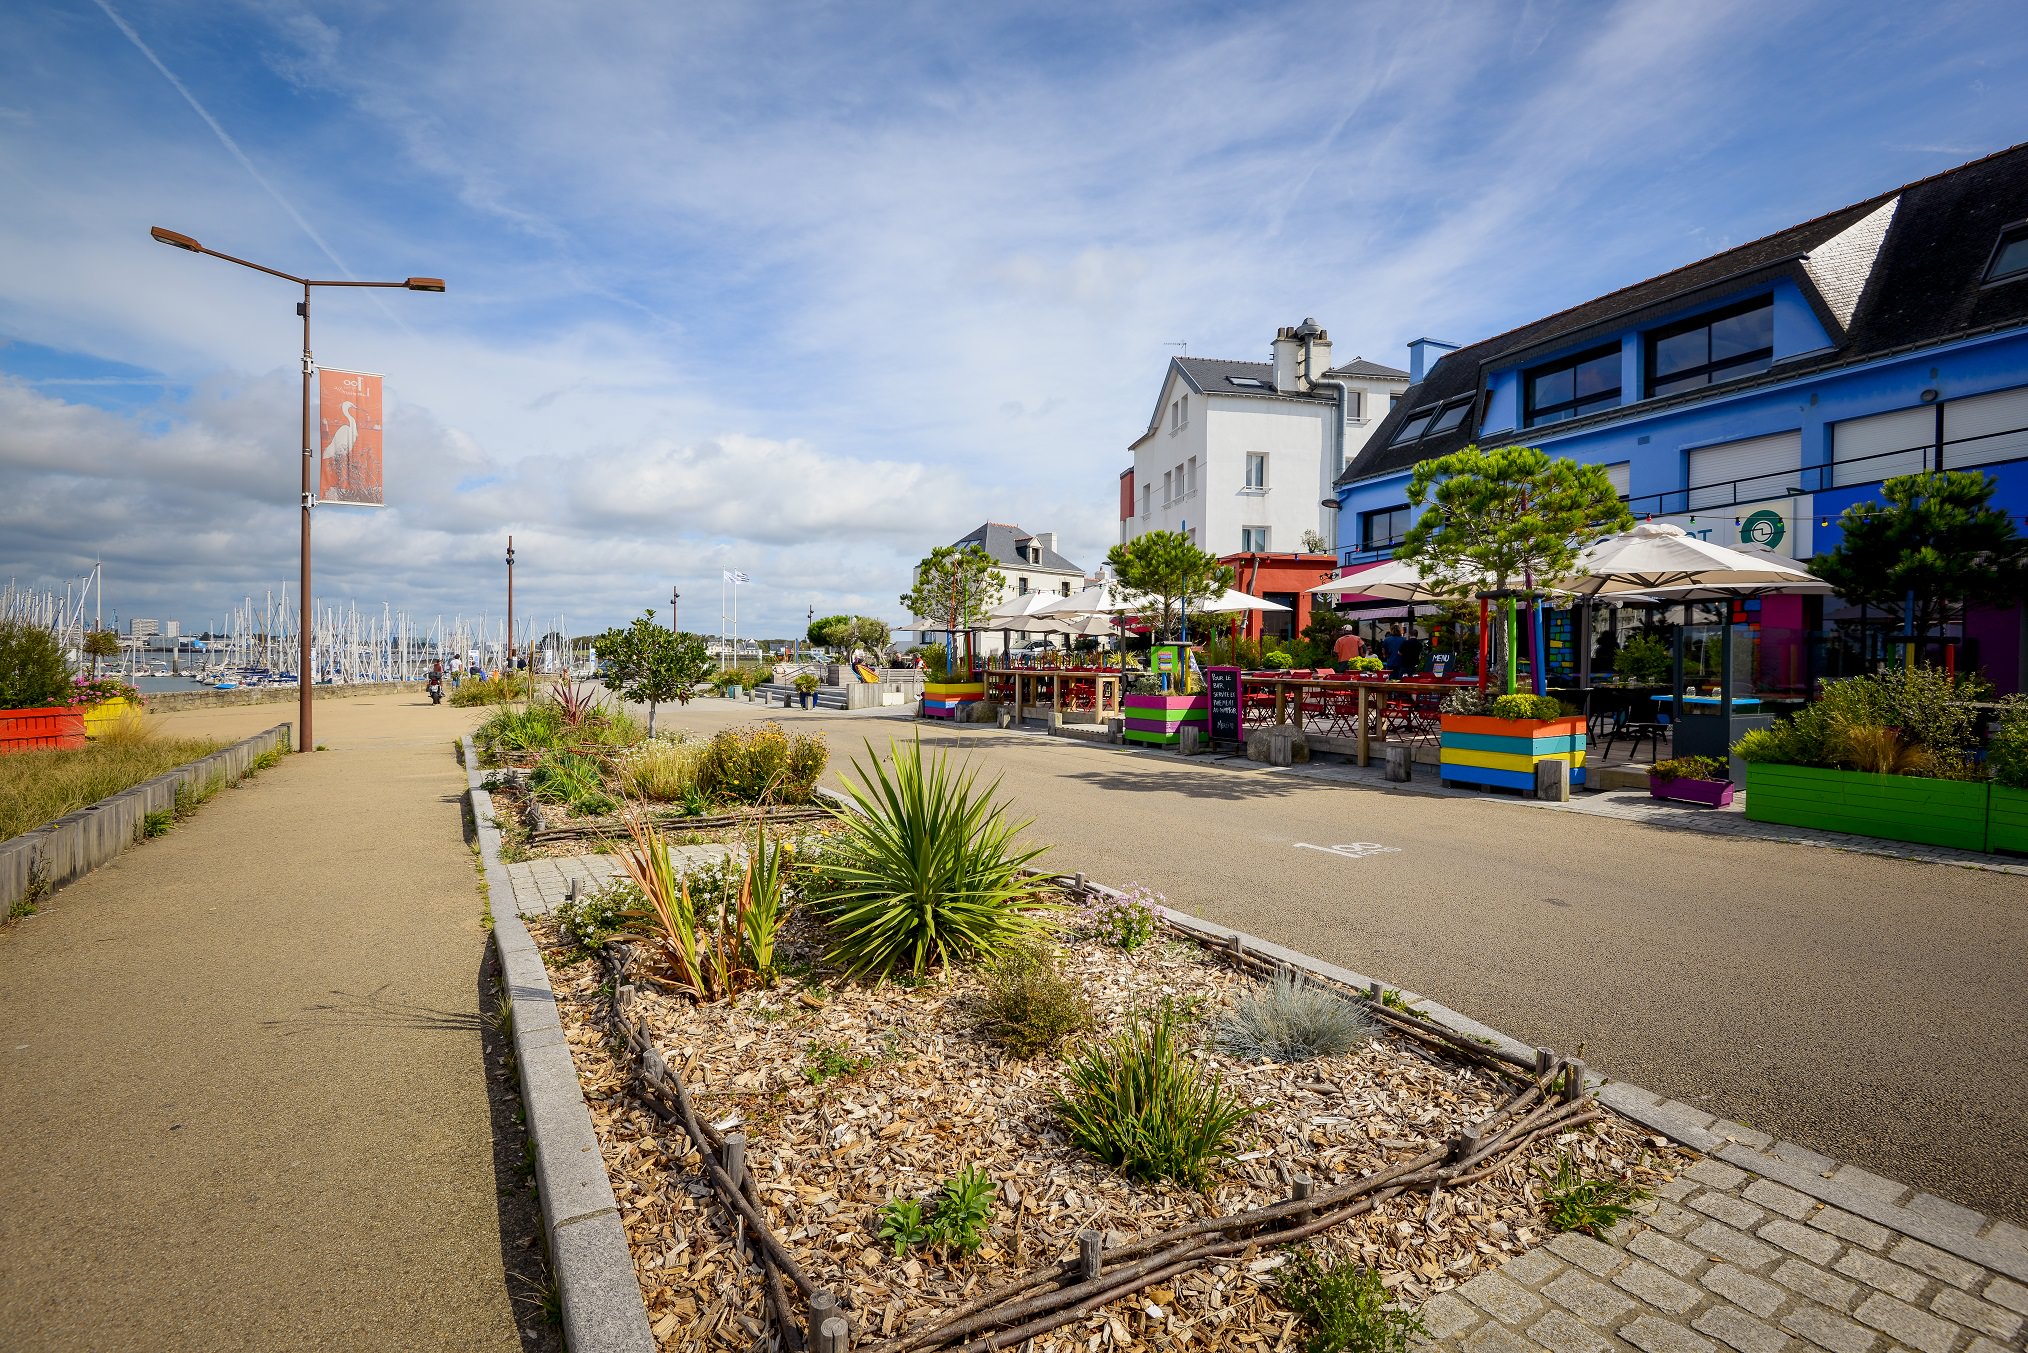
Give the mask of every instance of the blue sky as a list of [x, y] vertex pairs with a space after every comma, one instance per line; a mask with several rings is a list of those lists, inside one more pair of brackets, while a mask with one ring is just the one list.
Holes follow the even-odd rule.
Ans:
[[0, 66], [0, 578], [47, 588], [107, 560], [109, 605], [197, 625], [294, 578], [296, 328], [288, 286], [149, 242], [156, 223], [289, 271], [374, 278], [443, 275], [447, 294], [324, 293], [316, 311], [320, 362], [388, 373], [389, 510], [319, 512], [319, 597], [449, 616], [502, 609], [501, 546], [516, 536], [518, 612], [593, 629], [683, 589], [685, 627], [715, 629], [720, 569], [744, 569], [741, 631], [786, 635], [810, 606], [890, 617], [916, 557], [990, 517], [1059, 533], [1062, 550], [1090, 569], [1115, 535], [1116, 482], [1176, 339], [1196, 354], [1264, 359], [1275, 327], [1315, 316], [1337, 349], [1406, 366], [1403, 344], [1422, 333], [1464, 343], [2028, 136], [2028, 32], [2018, 4], [1531, 4], [566, 6], [518, 4], [28, 2], [9, 8]]

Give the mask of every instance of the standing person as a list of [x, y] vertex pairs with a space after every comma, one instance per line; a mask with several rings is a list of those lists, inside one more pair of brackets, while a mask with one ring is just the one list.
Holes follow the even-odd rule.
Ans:
[[1404, 637], [1403, 641], [1391, 672], [1400, 678], [1412, 675], [1420, 669], [1424, 645], [1420, 637], [1411, 629]]
[[1365, 644], [1354, 628], [1349, 628], [1338, 637], [1333, 646], [1333, 656], [1341, 669], [1353, 659], [1361, 656], [1364, 652]]
[[1388, 672], [1392, 674], [1398, 671], [1400, 653], [1405, 642], [1401, 625], [1396, 623], [1390, 626], [1381, 643], [1383, 661]]

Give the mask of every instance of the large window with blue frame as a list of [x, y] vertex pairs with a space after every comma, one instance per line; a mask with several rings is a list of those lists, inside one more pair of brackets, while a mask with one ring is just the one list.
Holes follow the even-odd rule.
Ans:
[[1659, 397], [1767, 371], [1772, 362], [1773, 314], [1771, 297], [1763, 296], [1652, 331], [1645, 336], [1647, 397]]
[[1614, 345], [1595, 349], [1526, 371], [1524, 375], [1525, 407], [1524, 425], [1533, 427], [1571, 419], [1620, 404], [1622, 391], [1620, 347]]

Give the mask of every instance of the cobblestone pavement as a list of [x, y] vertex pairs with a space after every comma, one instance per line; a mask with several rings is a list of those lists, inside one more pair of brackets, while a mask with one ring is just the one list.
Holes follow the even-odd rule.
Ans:
[[[1877, 1177], [1782, 1143], [1765, 1153], [1746, 1142], [1728, 1142], [1721, 1149], [1733, 1158], [1756, 1160], [1809, 1192], [1715, 1158], [1701, 1161], [1657, 1192], [1659, 1197], [1600, 1241], [1569, 1232], [1425, 1304], [1426, 1348], [1481, 1353], [1542, 1349], [1565, 1353], [1634, 1349], [1647, 1353], [1769, 1353], [1826, 1350], [1830, 1353], [2000, 1353], [2021, 1349], [2028, 1320], [2028, 1232], [1931, 1197]], [[1827, 1192], [1895, 1226], [1822, 1201]]]
[[[617, 858], [610, 855], [593, 855], [541, 857], [505, 865], [517, 911], [521, 916], [548, 915], [567, 898], [573, 880], [585, 894], [599, 887], [621, 869]], [[681, 873], [729, 854], [726, 845], [671, 846], [669, 850], [673, 866]]]

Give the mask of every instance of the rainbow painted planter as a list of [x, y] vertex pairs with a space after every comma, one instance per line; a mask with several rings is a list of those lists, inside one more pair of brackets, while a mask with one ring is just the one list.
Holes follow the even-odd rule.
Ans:
[[0, 710], [0, 754], [50, 748], [67, 749], [83, 747], [86, 741], [85, 714], [80, 707], [41, 707], [26, 709]]
[[1128, 694], [1122, 698], [1123, 736], [1124, 741], [1161, 746], [1175, 746], [1180, 742], [1181, 730], [1185, 725], [1195, 725], [1208, 737], [1209, 725], [1209, 696], [1205, 692], [1194, 695]]
[[942, 682], [924, 682], [923, 713], [925, 717], [953, 720], [960, 718], [961, 711], [985, 699], [985, 683], [981, 681], [946, 681]]
[[1488, 716], [1444, 714], [1440, 716], [1440, 779], [1445, 782], [1530, 791], [1535, 789], [1535, 766], [1540, 761], [1559, 760], [1569, 763], [1571, 785], [1584, 784], [1587, 741], [1584, 717], [1574, 716], [1545, 721], [1500, 719]]

